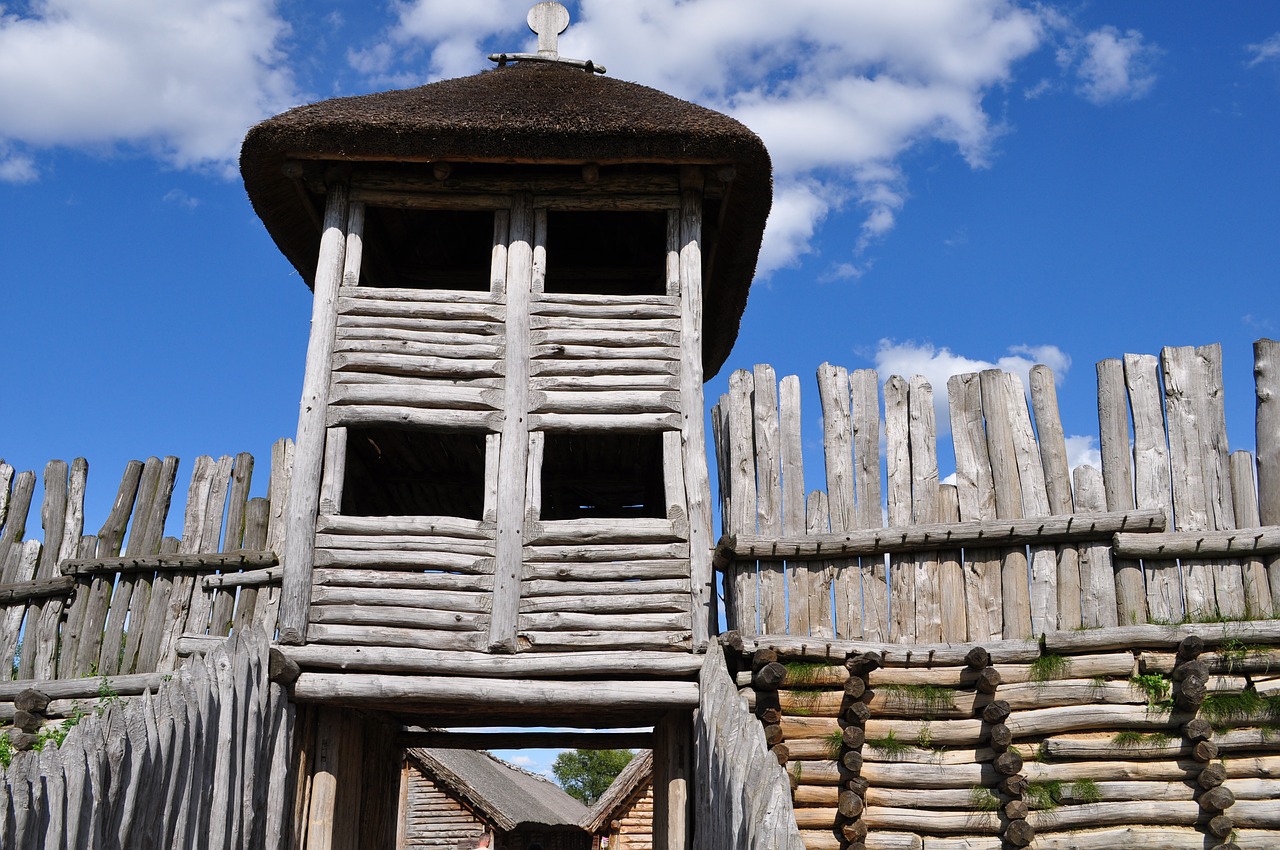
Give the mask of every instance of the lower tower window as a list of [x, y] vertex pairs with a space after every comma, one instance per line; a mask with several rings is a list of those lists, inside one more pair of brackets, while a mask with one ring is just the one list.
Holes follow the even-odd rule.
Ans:
[[348, 432], [346, 466], [342, 497], [342, 514], [358, 516], [449, 516], [480, 520], [484, 510], [485, 433], [480, 431], [444, 431], [387, 427], [349, 427]]
[[541, 477], [542, 502], [539, 518], [550, 521], [589, 518], [665, 517], [662, 436], [659, 432], [637, 433], [546, 432]]

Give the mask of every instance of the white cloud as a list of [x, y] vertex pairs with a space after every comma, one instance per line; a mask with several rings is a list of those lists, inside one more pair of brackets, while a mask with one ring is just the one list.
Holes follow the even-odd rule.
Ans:
[[268, 0], [36, 0], [26, 13], [0, 12], [0, 139], [36, 146], [67, 146], [96, 149], [125, 145], [142, 148], [177, 168], [213, 168], [228, 174], [233, 169], [241, 139], [250, 124], [297, 101], [290, 72], [284, 66], [279, 43], [289, 30]]
[[[1003, 128], [984, 110], [983, 96], [1010, 81], [1014, 64], [1041, 46], [1043, 11], [1023, 8], [1009, 0], [966, 0], [881, 3], [844, 0], [794, 0], [783, 9], [769, 0], [580, 0], [574, 23], [560, 40], [561, 54], [603, 63], [614, 77], [637, 81], [731, 114], [761, 134], [774, 160], [778, 191], [760, 265], [762, 275], [794, 263], [807, 252], [816, 228], [828, 214], [847, 203], [856, 203], [864, 216], [854, 239], [855, 254], [889, 233], [907, 194], [895, 159], [912, 147], [937, 142], [952, 145], [974, 168], [985, 165]], [[481, 46], [501, 35], [501, 51], [530, 50], [535, 40], [523, 24], [528, 0], [503, 0], [482, 4], [459, 4], [451, 0], [416, 0], [399, 5], [399, 20], [381, 38], [407, 59], [425, 51], [430, 78], [471, 73], [486, 66]], [[841, 258], [826, 258], [835, 269], [831, 277], [857, 276], [860, 266]], [[375, 67], [381, 45], [354, 55], [358, 68]]]
[[1280, 60], [1280, 31], [1261, 42], [1256, 44], [1246, 45], [1245, 50], [1253, 55], [1247, 65], [1252, 67], [1264, 62]]
[[190, 210], [197, 208], [200, 204], [200, 200], [190, 195], [182, 189], [170, 189], [161, 199], [167, 204]]
[[1079, 61], [1076, 69], [1080, 80], [1078, 91], [1087, 99], [1096, 104], [1141, 98], [1150, 90], [1156, 81], [1152, 66], [1159, 53], [1158, 49], [1146, 43], [1141, 32], [1132, 29], [1122, 33], [1114, 27], [1106, 26], [1085, 35], [1077, 47]]
[[1029, 387], [1029, 372], [1032, 366], [1043, 363], [1053, 371], [1056, 383], [1060, 383], [1069, 370], [1071, 362], [1070, 356], [1054, 345], [1027, 346], [1023, 345], [1010, 347], [1006, 355], [993, 361], [973, 358], [958, 354], [945, 347], [939, 348], [930, 343], [898, 342], [882, 339], [874, 357], [875, 366], [881, 382], [893, 375], [908, 377], [919, 375], [925, 378], [933, 389], [937, 426], [940, 434], [949, 433], [949, 423], [947, 381], [951, 376], [996, 368], [1018, 375], [1024, 388]]
[[1069, 468], [1073, 470], [1078, 466], [1088, 465], [1101, 470], [1101, 457], [1098, 445], [1098, 438], [1090, 435], [1069, 435], [1065, 439]]
[[33, 182], [38, 179], [38, 171], [32, 157], [28, 155], [17, 152], [0, 142], [0, 182], [15, 183], [26, 183]]

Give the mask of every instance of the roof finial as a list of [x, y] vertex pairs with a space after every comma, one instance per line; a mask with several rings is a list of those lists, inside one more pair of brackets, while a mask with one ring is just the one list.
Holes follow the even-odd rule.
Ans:
[[558, 59], [558, 36], [567, 29], [570, 19], [569, 12], [565, 6], [557, 2], [539, 2], [528, 12], [527, 21], [530, 29], [538, 35], [538, 55], [550, 59]]
[[594, 73], [605, 73], [606, 69], [589, 60], [579, 60], [560, 57], [558, 50], [558, 36], [567, 29], [570, 19], [568, 9], [560, 2], [539, 2], [528, 12], [527, 21], [530, 29], [538, 35], [538, 54], [512, 53], [491, 54], [489, 58], [502, 66], [511, 61], [522, 61], [545, 62], [570, 65]]

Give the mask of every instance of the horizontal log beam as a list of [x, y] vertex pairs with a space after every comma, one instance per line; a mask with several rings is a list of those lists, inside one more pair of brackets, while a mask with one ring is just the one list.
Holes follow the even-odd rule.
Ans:
[[993, 663], [1029, 663], [1041, 656], [1040, 644], [1033, 640], [1005, 640], [956, 644], [932, 643], [910, 644], [897, 644], [774, 635], [764, 635], [749, 637], [743, 635], [744, 652], [750, 653], [765, 648], [775, 650], [779, 656], [788, 660], [829, 660], [841, 664], [851, 654], [874, 654], [883, 667], [918, 667], [964, 665], [967, 654], [974, 648], [980, 646], [988, 649]]
[[1233, 642], [1245, 644], [1260, 644], [1280, 643], [1280, 620], [1256, 620], [1216, 623], [1193, 623], [1177, 625], [1160, 625], [1154, 624], [1053, 632], [1046, 633], [1044, 637], [1045, 650], [1051, 653], [1070, 654], [1078, 652], [1119, 649], [1174, 648], [1186, 637], [1197, 636], [1210, 646]]
[[722, 537], [716, 551], [716, 566], [722, 568], [732, 559], [746, 560], [765, 559], [812, 560], [978, 546], [983, 548], [1110, 539], [1118, 532], [1161, 532], [1167, 525], [1163, 511], [1155, 509], [1120, 512], [1081, 513], [1008, 520], [992, 520], [929, 524], [848, 531], [836, 534], [777, 537], [730, 535]]
[[0, 604], [9, 604], [47, 597], [65, 595], [72, 592], [76, 583], [73, 576], [62, 576], [45, 579], [39, 579], [27, 582], [0, 585]]
[[1112, 544], [1116, 557], [1135, 558], [1168, 559], [1188, 557], [1200, 558], [1217, 557], [1239, 557], [1280, 552], [1280, 526], [1263, 526], [1219, 531], [1192, 531], [1151, 534], [1139, 533], [1115, 533]]
[[531, 732], [475, 733], [437, 732], [404, 732], [399, 737], [400, 744], [407, 747], [438, 748], [476, 750], [497, 750], [539, 748], [597, 749], [652, 749], [654, 735], [649, 732]]
[[204, 589], [258, 586], [276, 584], [280, 584], [283, 574], [283, 568], [279, 566], [264, 569], [206, 576], [203, 580]]
[[442, 704], [455, 709], [471, 705], [487, 708], [602, 708], [616, 711], [637, 708], [684, 709], [698, 705], [698, 685], [693, 682], [574, 681], [496, 680], [467, 677], [420, 677], [368, 674], [304, 673], [294, 685], [293, 697], [297, 702], [374, 705], [401, 709], [407, 704], [427, 705]]
[[164, 681], [172, 678], [172, 673], [141, 673], [112, 676], [100, 676], [71, 679], [41, 680], [14, 680], [0, 683], [0, 702], [12, 702], [18, 694], [27, 689], [37, 689], [52, 700], [67, 699], [87, 699], [114, 695], [125, 696], [138, 695], [147, 690], [156, 691]]
[[89, 559], [68, 559], [61, 562], [60, 569], [64, 575], [82, 575], [98, 573], [149, 571], [156, 570], [183, 570], [187, 571], [220, 570], [236, 567], [242, 568], [249, 567], [260, 568], [276, 566], [278, 562], [277, 554], [268, 550], [234, 550], [229, 552], [215, 552], [180, 554], [163, 554], [145, 557], [124, 556], [120, 557]]

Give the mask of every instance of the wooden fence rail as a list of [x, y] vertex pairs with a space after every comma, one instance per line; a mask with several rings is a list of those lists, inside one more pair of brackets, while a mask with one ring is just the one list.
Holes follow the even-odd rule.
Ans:
[[11, 848], [181, 847], [186, 848], [283, 848], [289, 837], [290, 773], [294, 707], [281, 686], [267, 681], [268, 641], [260, 631], [250, 627], [226, 640], [224, 645], [170, 675], [155, 691], [129, 701], [100, 703], [71, 728], [57, 747], [50, 743], [38, 751], [16, 753], [0, 775], [0, 846]]
[[1220, 346], [1166, 348], [1157, 356], [1131, 355], [1098, 363], [1101, 470], [1085, 465], [1070, 471], [1052, 372], [1042, 364], [1031, 368], [1029, 394], [1015, 375], [995, 370], [948, 379], [949, 416], [956, 468], [954, 484], [939, 482], [933, 390], [923, 378], [888, 378], [881, 408], [874, 369], [853, 371], [825, 364], [817, 370], [827, 488], [804, 494], [799, 380], [791, 375], [778, 382], [768, 365], [736, 372], [712, 413], [725, 537], [715, 559], [722, 574], [728, 627], [746, 634], [782, 634], [871, 641], [956, 642], [1028, 637], [1058, 630], [1189, 620], [1275, 617], [1280, 582], [1280, 341], [1256, 342], [1257, 463], [1247, 451], [1228, 452]]
[[181, 538], [163, 536], [180, 464], [175, 456], [128, 462], [109, 515], [97, 535], [85, 534], [84, 497], [89, 465], [82, 459], [49, 462], [44, 471], [44, 498], [39, 508], [44, 542], [26, 538], [37, 476], [0, 463], [0, 680], [44, 680], [172, 671], [177, 666], [183, 637], [220, 637], [255, 625], [274, 636], [279, 602], [277, 552], [283, 551], [283, 510], [290, 482], [292, 440], [279, 440], [272, 449], [268, 497], [249, 498], [255, 459], [250, 455], [196, 458], [185, 505]]

